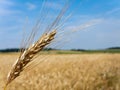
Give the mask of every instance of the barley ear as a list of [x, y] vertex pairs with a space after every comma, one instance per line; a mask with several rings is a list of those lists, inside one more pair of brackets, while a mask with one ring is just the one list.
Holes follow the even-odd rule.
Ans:
[[21, 73], [24, 69], [27, 64], [28, 66], [28, 63], [30, 63], [35, 55], [39, 52], [47, 45], [54, 39], [56, 34], [56, 30], [54, 30], [48, 33], [43, 34], [39, 40], [32, 45], [28, 47], [29, 48], [25, 50], [19, 57], [13, 66], [11, 70], [8, 75], [6, 85], [4, 88], [4, 90], [6, 90], [6, 88], [8, 85], [9, 84], [16, 78], [19, 76], [20, 76]]

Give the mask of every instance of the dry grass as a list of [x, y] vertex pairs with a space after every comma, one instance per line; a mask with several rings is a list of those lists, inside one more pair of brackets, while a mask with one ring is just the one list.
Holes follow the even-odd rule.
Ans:
[[[48, 59], [47, 57], [47, 60], [41, 63], [35, 68], [32, 70], [27, 70], [27, 69], [22, 73], [21, 77], [16, 78], [8, 87], [7, 89], [10, 90], [120, 90], [120, 54], [81, 54], [75, 55], [50, 55]], [[0, 90], [2, 90], [6, 80], [6, 77], [7, 73], [18, 56], [18, 54], [0, 54]], [[45, 57], [45, 55], [41, 55], [40, 57], [36, 59], [36, 61], [38, 61], [42, 58], [41, 57]]]

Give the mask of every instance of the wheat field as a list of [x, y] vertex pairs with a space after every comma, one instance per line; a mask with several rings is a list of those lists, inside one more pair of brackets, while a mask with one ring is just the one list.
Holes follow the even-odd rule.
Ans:
[[[39, 57], [34, 60], [36, 62], [34, 62], [27, 67], [22, 73], [20, 77], [16, 78], [7, 88], [7, 90], [120, 90], [120, 54], [104, 54], [100, 53], [102, 54], [63, 54], [39, 55]], [[17, 53], [9, 53], [5, 54], [0, 54], [0, 90], [3, 90], [4, 84], [5, 86], [6, 78], [7, 74], [11, 68], [11, 67], [20, 54]]]

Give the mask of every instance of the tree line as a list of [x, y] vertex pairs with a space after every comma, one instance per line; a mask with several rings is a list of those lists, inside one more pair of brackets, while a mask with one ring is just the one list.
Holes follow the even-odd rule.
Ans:
[[[21, 49], [17, 48], [10, 48], [6, 49], [1, 49], [0, 52], [6, 53], [9, 52], [20, 52]], [[115, 49], [120, 50], [120, 47], [109, 47], [111, 48], [107, 48], [103, 50], [117, 50]], [[50, 48], [46, 48], [42, 50], [44, 51], [48, 51], [55, 50], [60, 50], [58, 49]], [[87, 51], [89, 50], [81, 49], [69, 49], [72, 51]]]

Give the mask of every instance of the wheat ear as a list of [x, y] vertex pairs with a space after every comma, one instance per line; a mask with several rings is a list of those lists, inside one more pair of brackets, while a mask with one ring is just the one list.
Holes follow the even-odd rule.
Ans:
[[7, 78], [7, 82], [5, 86], [5, 89], [8, 85], [9, 84], [13, 81], [13, 80], [19, 76], [20, 76], [20, 74], [24, 69], [27, 64], [32, 61], [33, 57], [47, 45], [53, 40], [56, 34], [56, 30], [52, 31], [50, 33], [46, 33], [42, 35], [40, 39], [34, 44], [24, 51], [19, 57], [16, 62], [13, 66], [13, 67], [9, 73]]

